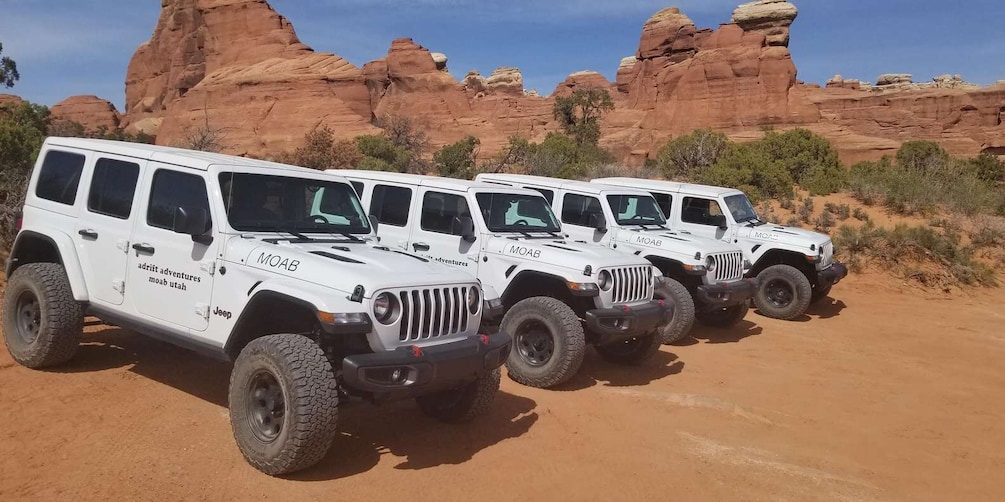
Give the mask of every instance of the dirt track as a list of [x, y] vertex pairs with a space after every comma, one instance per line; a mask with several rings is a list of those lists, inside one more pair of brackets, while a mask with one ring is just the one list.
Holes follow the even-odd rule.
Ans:
[[581, 375], [560, 392], [522, 388], [506, 378], [491, 415], [467, 426], [447, 426], [424, 418], [410, 402], [375, 408], [360, 403], [343, 408], [339, 434], [329, 457], [318, 467], [285, 480], [266, 477], [246, 464], [233, 444], [225, 406], [229, 367], [113, 327], [93, 326], [73, 364], [56, 372], [36, 372], [15, 365], [4, 349], [0, 361], [0, 500], [41, 499], [180, 500], [184, 499], [553, 500], [993, 500], [1005, 493], [1005, 309], [1005, 292], [996, 289], [953, 299], [903, 292], [887, 278], [855, 275], [834, 289], [835, 300], [816, 307], [806, 322], [775, 322], [751, 313], [736, 330], [700, 330], [688, 344], [666, 348], [649, 366], [632, 369], [608, 365], [590, 352]]

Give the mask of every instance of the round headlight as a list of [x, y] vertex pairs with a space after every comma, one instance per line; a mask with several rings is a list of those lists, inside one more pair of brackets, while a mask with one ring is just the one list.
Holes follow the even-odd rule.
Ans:
[[386, 325], [393, 323], [396, 319], [398, 309], [397, 306], [398, 304], [396, 298], [389, 293], [380, 293], [374, 300], [373, 307], [374, 315], [378, 322]]
[[475, 287], [468, 288], [467, 301], [468, 308], [471, 314], [477, 313], [480, 306], [481, 299], [479, 289]]
[[716, 266], [716, 262], [712, 256], [708, 256], [706, 259], [705, 265], [707, 270], [711, 272], [715, 270]]
[[603, 270], [605, 271], [601, 271], [598, 277], [598, 285], [602, 290], [606, 291], [610, 289], [613, 285], [613, 280], [611, 275], [609, 271]]

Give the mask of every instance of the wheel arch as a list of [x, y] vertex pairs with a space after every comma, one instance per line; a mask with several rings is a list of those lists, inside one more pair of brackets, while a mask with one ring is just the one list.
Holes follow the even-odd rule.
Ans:
[[644, 257], [658, 268], [664, 276], [675, 280], [683, 285], [690, 291], [694, 291], [698, 286], [702, 284], [702, 276], [688, 273], [685, 271], [683, 263], [674, 259], [656, 255], [649, 255]]
[[817, 278], [813, 264], [807, 261], [804, 255], [791, 251], [779, 249], [774, 249], [764, 253], [758, 261], [753, 266], [747, 274], [752, 277], [759, 275], [766, 268], [776, 265], [789, 265], [803, 273], [814, 287], [817, 285]]
[[48, 232], [29, 230], [22, 230], [17, 236], [6, 264], [5, 273], [8, 278], [21, 266], [31, 263], [56, 263], [62, 265], [69, 281], [74, 299], [80, 302], [85, 302], [89, 300], [89, 296], [83, 272], [72, 239], [63, 232]]
[[586, 304], [585, 300], [589, 302], [589, 308], [593, 307], [593, 297], [575, 297], [569, 292], [566, 280], [558, 276], [535, 270], [525, 270], [517, 273], [507, 286], [501, 297], [504, 305], [507, 310], [520, 301], [530, 297], [543, 296], [552, 297], [567, 304], [580, 314], [582, 306]]
[[243, 349], [252, 341], [261, 337], [280, 333], [303, 334], [312, 333], [320, 326], [317, 317], [317, 306], [306, 300], [273, 290], [258, 290], [245, 306], [238, 318], [224, 347], [224, 351], [230, 360], [235, 360]]

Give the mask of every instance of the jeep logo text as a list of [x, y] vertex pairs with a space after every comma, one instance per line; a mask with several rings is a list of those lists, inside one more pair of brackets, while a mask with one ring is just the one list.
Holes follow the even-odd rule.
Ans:
[[258, 259], [258, 264], [266, 265], [273, 268], [280, 268], [290, 272], [296, 271], [300, 263], [300, 260], [293, 260], [281, 256], [263, 252]]
[[217, 306], [213, 312], [213, 315], [219, 316], [229, 320], [232, 316], [232, 313], [228, 311], [222, 310]]
[[525, 257], [540, 258], [541, 252], [540, 250], [530, 248], [516, 245], [510, 245], [507, 250], [507, 253], [519, 256]]
[[775, 234], [764, 232], [758, 232], [756, 231], [752, 234], [754, 238], [766, 240], [773, 240], [777, 241], [779, 237]]
[[635, 243], [650, 246], [655, 246], [657, 247], [662, 246], [662, 240], [644, 236], [637, 236], [634, 240]]

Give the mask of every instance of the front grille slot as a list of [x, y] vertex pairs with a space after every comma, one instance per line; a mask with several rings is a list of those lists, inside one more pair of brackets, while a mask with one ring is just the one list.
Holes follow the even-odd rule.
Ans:
[[716, 268], [714, 272], [714, 277], [716, 282], [733, 281], [741, 279], [743, 274], [743, 257], [741, 251], [722, 254], [712, 255]]
[[651, 293], [653, 285], [653, 276], [649, 266], [640, 266], [638, 267], [623, 267], [608, 270], [613, 280], [612, 290], [614, 303], [629, 303], [647, 300], [651, 298]]
[[467, 330], [468, 320], [468, 312], [466, 307], [467, 287], [445, 287], [398, 291], [397, 296], [401, 304], [401, 318], [399, 322], [399, 341], [405, 342], [423, 340], [456, 334]]

